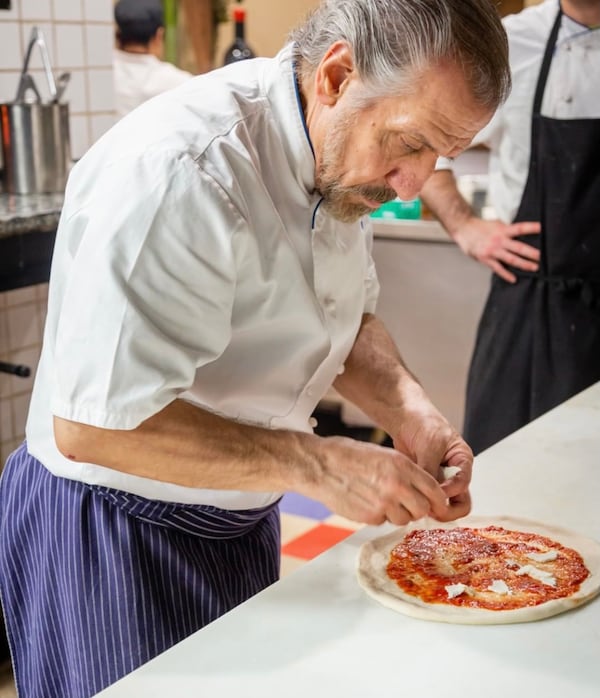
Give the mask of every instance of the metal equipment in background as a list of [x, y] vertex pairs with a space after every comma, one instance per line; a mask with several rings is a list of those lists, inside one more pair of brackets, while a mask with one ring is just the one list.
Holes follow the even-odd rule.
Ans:
[[[2, 180], [4, 191], [13, 194], [55, 193], [64, 191], [71, 163], [69, 119], [69, 105], [62, 100], [70, 78], [70, 73], [64, 72], [56, 80], [52, 69], [45, 40], [41, 29], [33, 27], [27, 49], [14, 102], [0, 104], [0, 116], [3, 164]], [[32, 75], [29, 71], [29, 63], [35, 47], [39, 48], [49, 92], [49, 101], [44, 101]]]

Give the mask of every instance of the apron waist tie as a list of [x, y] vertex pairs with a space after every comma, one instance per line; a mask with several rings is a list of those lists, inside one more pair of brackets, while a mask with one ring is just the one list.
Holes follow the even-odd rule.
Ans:
[[529, 272], [522, 270], [518, 270], [511, 267], [511, 270], [519, 277], [528, 278], [551, 284], [560, 293], [571, 296], [579, 296], [584, 305], [593, 310], [600, 310], [600, 278], [594, 277], [587, 277], [541, 274], [537, 272]]

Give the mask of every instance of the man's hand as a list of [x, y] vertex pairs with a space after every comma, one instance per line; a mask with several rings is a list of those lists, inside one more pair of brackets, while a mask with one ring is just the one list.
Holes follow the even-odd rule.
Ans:
[[[320, 440], [318, 446], [313, 443], [307, 454], [317, 455], [303, 470], [302, 482], [296, 484], [295, 489], [322, 502], [335, 513], [359, 522], [375, 525], [388, 521], [396, 525], [402, 525], [425, 516], [431, 516], [440, 520], [451, 520], [463, 514], [454, 514], [452, 507], [448, 502], [448, 484], [441, 485], [437, 478], [406, 455], [392, 448], [385, 448], [374, 444], [338, 436], [332, 437], [313, 437]], [[460, 458], [455, 458], [456, 464], [461, 463]], [[453, 490], [464, 490], [455, 485]]]
[[450, 236], [460, 247], [463, 252], [489, 267], [502, 278], [510, 283], [515, 283], [517, 278], [505, 265], [526, 271], [535, 272], [538, 268], [540, 254], [538, 249], [514, 238], [520, 236], [540, 233], [541, 227], [540, 222], [523, 222], [507, 224], [499, 220], [488, 221], [475, 216], [471, 207], [460, 192], [452, 170], [441, 169], [435, 171], [425, 183], [419, 195]]
[[[440, 513], [432, 512], [431, 516], [442, 521], [449, 521], [465, 516], [470, 512], [471, 502], [469, 487], [472, 472], [473, 456], [471, 449], [457, 432], [433, 406], [425, 404], [421, 409], [406, 413], [398, 423], [398, 429], [392, 436], [394, 447], [408, 457], [438, 480], [448, 500], [448, 507]], [[452, 476], [447, 479], [444, 468], [451, 468]]]
[[541, 227], [540, 222], [521, 222], [510, 224], [506, 224], [499, 220], [485, 220], [475, 217], [471, 217], [452, 233], [452, 237], [464, 253], [489, 267], [499, 276], [509, 283], [516, 283], [517, 277], [505, 265], [531, 272], [537, 271], [539, 265], [540, 251], [534, 247], [514, 238], [520, 236], [540, 233]]
[[[369, 444], [369, 448], [378, 450], [354, 454], [340, 454], [335, 461], [325, 461], [335, 477], [343, 478], [342, 486], [352, 492], [355, 484], [352, 480], [362, 483], [367, 479], [370, 495], [365, 495], [363, 483], [360, 490], [370, 503], [374, 524], [387, 519], [397, 524], [428, 515], [443, 521], [453, 520], [469, 513], [471, 504], [469, 489], [473, 459], [471, 449], [431, 402], [421, 385], [405, 366], [391, 337], [379, 319], [371, 315], [365, 315], [352, 351], [345, 364], [345, 371], [336, 379], [335, 388], [345, 397], [361, 408], [378, 426], [391, 435], [395, 449], [382, 449]], [[442, 466], [455, 466], [456, 474], [447, 480], [443, 476]], [[415, 504], [409, 502], [414, 490], [418, 493]]]

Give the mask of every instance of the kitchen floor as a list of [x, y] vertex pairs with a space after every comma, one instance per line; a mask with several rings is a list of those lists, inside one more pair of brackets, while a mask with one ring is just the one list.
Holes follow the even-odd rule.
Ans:
[[281, 577], [285, 577], [299, 567], [350, 535], [358, 529], [361, 525], [337, 515], [333, 515], [324, 505], [296, 494], [291, 493], [284, 496], [280, 505], [282, 542]]

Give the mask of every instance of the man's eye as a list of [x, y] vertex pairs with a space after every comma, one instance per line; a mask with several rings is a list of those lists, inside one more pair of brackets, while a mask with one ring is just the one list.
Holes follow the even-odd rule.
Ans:
[[404, 141], [403, 140], [404, 150], [410, 153], [417, 152], [422, 149], [422, 145], [420, 144], [411, 144], [410, 142]]
[[415, 140], [407, 139], [399, 134], [388, 134], [384, 139], [383, 145], [385, 150], [391, 158], [396, 158], [416, 153], [422, 150], [423, 144]]

